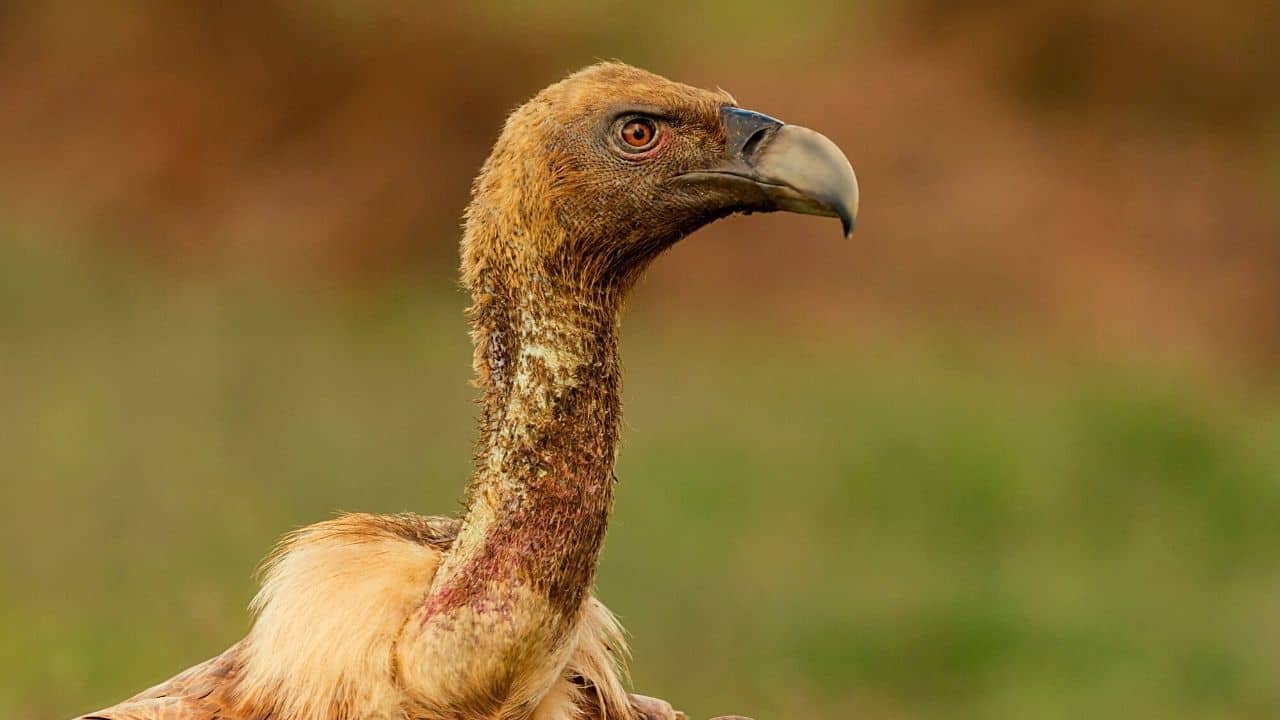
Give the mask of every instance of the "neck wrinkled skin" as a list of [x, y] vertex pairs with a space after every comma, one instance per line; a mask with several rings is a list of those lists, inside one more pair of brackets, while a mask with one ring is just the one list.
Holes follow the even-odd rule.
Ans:
[[478, 608], [507, 604], [507, 589], [525, 587], [568, 619], [575, 615], [590, 588], [613, 497], [613, 468], [620, 416], [616, 307], [597, 294], [559, 287], [543, 278], [527, 278], [517, 290], [499, 277], [485, 278], [491, 292], [478, 291], [471, 315], [476, 343], [477, 382], [484, 394], [476, 463], [459, 540], [438, 574], [431, 612], [466, 603]]

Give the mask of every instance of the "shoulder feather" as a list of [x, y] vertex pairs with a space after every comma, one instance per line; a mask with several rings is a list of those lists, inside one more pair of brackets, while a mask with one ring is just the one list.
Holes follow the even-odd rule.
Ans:
[[226, 690], [239, 671], [240, 644], [236, 644], [220, 655], [203, 662], [114, 706], [83, 716], [77, 720], [209, 720], [216, 718], [223, 720], [245, 720], [230, 710]]

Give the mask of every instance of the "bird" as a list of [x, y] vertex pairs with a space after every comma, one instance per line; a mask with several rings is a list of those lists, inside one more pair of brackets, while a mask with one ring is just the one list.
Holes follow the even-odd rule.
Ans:
[[845, 154], [821, 133], [739, 107], [731, 94], [688, 86], [619, 62], [593, 64], [545, 88], [510, 114], [472, 186], [460, 246], [462, 284], [469, 293], [474, 378], [480, 406], [474, 465], [460, 517], [347, 513], [288, 533], [263, 563], [249, 633], [226, 651], [112, 707], [79, 717], [83, 720], [674, 720], [685, 717], [664, 700], [628, 693], [625, 683], [627, 650], [619, 623], [593, 592], [597, 563], [613, 503], [620, 420], [619, 322], [625, 298], [652, 260], [698, 228], [735, 213], [784, 211], [840, 218], [845, 236], [853, 231], [859, 200], [857, 179]]

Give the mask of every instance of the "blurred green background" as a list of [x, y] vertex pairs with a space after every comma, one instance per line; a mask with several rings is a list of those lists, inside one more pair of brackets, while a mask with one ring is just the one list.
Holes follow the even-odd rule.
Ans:
[[873, 2], [491, 2], [451, 8], [401, 0], [6, 2], [0, 5], [0, 504], [0, 716], [67, 717], [112, 703], [226, 647], [246, 630], [253, 567], [281, 532], [341, 510], [453, 512], [468, 472], [473, 417], [463, 297], [454, 280], [459, 219], [472, 178], [507, 111], [551, 81], [598, 58], [619, 58], [694, 84], [726, 87], [746, 106], [822, 130], [847, 150], [865, 187], [858, 236], [846, 243], [829, 221], [787, 215], [730, 219], [698, 233], [659, 262], [629, 307], [623, 338], [626, 412], [617, 509], [599, 574], [599, 592], [633, 633], [635, 686], [701, 717], [735, 711], [763, 718], [1271, 718], [1280, 715], [1280, 124], [1280, 7], [1273, 2], [889, 0]]

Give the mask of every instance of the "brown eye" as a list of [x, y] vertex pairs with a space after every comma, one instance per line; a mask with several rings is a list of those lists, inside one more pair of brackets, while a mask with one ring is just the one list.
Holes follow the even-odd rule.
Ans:
[[658, 128], [654, 121], [647, 118], [635, 118], [624, 123], [619, 132], [622, 141], [628, 150], [642, 151], [651, 148], [655, 143], [658, 133]]

